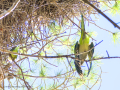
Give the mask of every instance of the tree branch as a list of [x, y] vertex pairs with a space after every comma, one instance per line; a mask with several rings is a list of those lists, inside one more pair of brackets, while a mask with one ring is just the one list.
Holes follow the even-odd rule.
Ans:
[[12, 12], [17, 6], [19, 4], [20, 0], [16, 0], [10, 8], [6, 11], [1, 14], [0, 15], [0, 19], [4, 18], [6, 16]]
[[110, 22], [115, 26], [113, 27], [118, 27], [116, 28], [120, 29], [120, 27], [113, 21], [106, 15], [100, 10], [92, 4], [87, 0], [83, 0], [83, 1], [92, 7], [99, 13], [103, 16]]

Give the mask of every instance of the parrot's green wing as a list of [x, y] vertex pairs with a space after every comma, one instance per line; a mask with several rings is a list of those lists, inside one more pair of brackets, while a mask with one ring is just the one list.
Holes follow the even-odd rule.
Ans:
[[[83, 74], [82, 73], [80, 61], [76, 60], [74, 61], [75, 67], [79, 75]], [[78, 52], [79, 49], [79, 46], [78, 41], [77, 41], [74, 48], [74, 54], [78, 54], [79, 50]], [[74, 55], [76, 56], [74, 57], [79, 59], [79, 55]]]
[[[15, 47], [17, 46], [13, 47], [10, 51], [18, 53], [18, 51], [19, 47]], [[15, 60], [17, 57], [17, 55], [9, 54], [9, 57], [13, 60]]]
[[[94, 45], [92, 41], [91, 44], [89, 46], [89, 50], [91, 49], [93, 50], [90, 51], [88, 53], [89, 60], [91, 60], [93, 57], [94, 51]], [[90, 61], [90, 66], [89, 70], [88, 71], [88, 75], [89, 75], [92, 65], [92, 61]], [[93, 49], [92, 49], [92, 48], [93, 48]]]

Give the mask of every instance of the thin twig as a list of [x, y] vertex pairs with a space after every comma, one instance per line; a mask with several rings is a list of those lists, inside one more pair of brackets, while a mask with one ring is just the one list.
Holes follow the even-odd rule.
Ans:
[[72, 20], [66, 15], [67, 18], [75, 25], [82, 30], [83, 30], [83, 33], [84, 31], [86, 35], [87, 34], [90, 38], [92, 38], [92, 40], [93, 40], [97, 41], [95, 39], [91, 37], [88, 33], [85, 32], [82, 28], [79, 27], [81, 26], [79, 26]]
[[108, 32], [113, 34], [114, 33], [110, 31], [99, 26], [95, 23], [89, 22], [91, 23], [98, 27], [99, 28], [104, 30]]
[[[85, 52], [78, 54], [72, 54], [66, 55], [52, 56], [47, 56], [35, 55], [31, 54], [33, 55], [27, 54], [18, 53], [11, 51], [0, 48], [0, 51], [6, 53], [11, 54], [24, 56], [29, 57], [33, 57], [46, 58], [62, 58], [63, 57], [75, 59], [75, 58], [71, 56], [73, 55], [80, 55], [86, 53], [90, 51], [99, 44], [103, 41], [104, 40], [101, 41], [92, 48], [89, 50]], [[54, 41], [56, 38], [50, 41], [50, 42]], [[76, 60], [80, 60], [78, 59], [76, 58]], [[41, 48], [41, 50], [42, 50], [42, 49]], [[89, 59], [89, 61], [90, 61], [90, 60]]]
[[83, 0], [83, 1], [92, 7], [99, 13], [103, 16], [110, 22], [115, 26], [113, 27], [118, 27], [116, 28], [120, 29], [120, 27], [113, 21], [106, 15], [100, 10], [92, 4], [87, 0]]
[[[2, 78], [2, 80], [0, 80], [0, 82], [3, 82], [1, 83], [0, 83], [0, 87], [1, 85], [3, 90], [4, 90], [4, 85], [5, 73], [1, 65], [0, 67], [1, 71], [0, 72], [3, 72], [1, 73], [0, 73], [1, 77], [0, 78]], [[2, 85], [3, 85], [3, 86], [2, 87]]]
[[4, 18], [5, 17], [11, 13], [17, 6], [19, 4], [20, 0], [16, 0], [13, 4], [8, 10], [1, 14], [0, 15], [0, 19]]
[[109, 54], [107, 50], [106, 51], [106, 52], [109, 58]]
[[25, 80], [22, 69], [21, 68], [14, 60], [12, 60], [20, 70], [22, 74], [23, 80], [25, 84], [25, 86], [26, 86], [28, 90], [33, 89], [31, 87]]

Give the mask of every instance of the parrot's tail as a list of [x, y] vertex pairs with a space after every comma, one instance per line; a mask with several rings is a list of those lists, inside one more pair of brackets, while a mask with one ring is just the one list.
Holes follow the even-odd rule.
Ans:
[[82, 71], [80, 61], [76, 60], [74, 61], [76, 69], [79, 75], [82, 75]]

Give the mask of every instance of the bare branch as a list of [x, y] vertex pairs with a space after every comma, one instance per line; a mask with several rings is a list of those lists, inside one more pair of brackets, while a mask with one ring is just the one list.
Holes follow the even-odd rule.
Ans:
[[5, 17], [11, 13], [17, 6], [19, 4], [20, 0], [16, 0], [13, 4], [11, 8], [10, 8], [6, 11], [4, 13], [0, 14], [0, 19], [4, 18]]
[[110, 22], [115, 26], [113, 27], [118, 27], [116, 28], [120, 29], [120, 27], [113, 21], [106, 15], [100, 10], [97, 8], [87, 0], [83, 0], [83, 1], [92, 7], [98, 12], [102, 15]]

